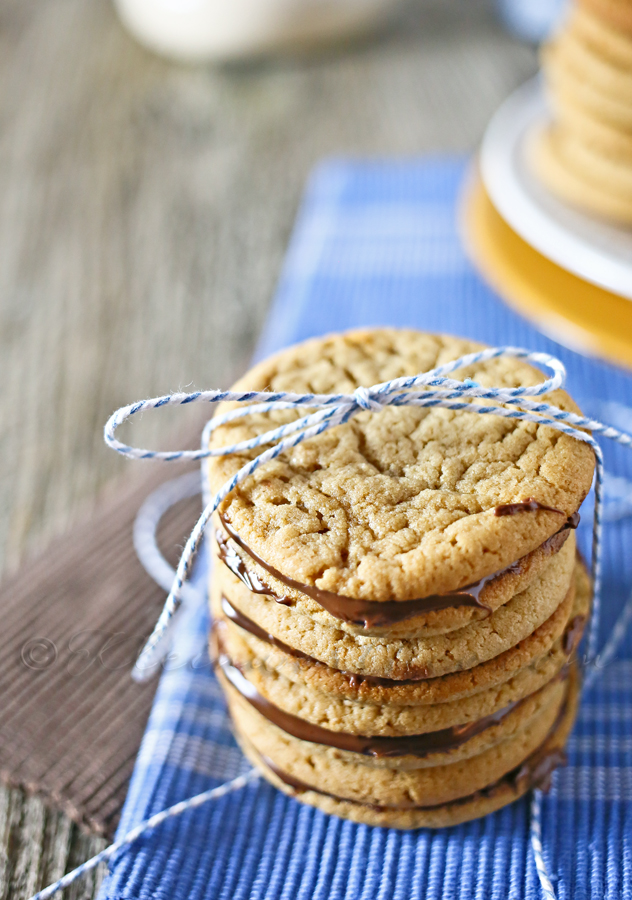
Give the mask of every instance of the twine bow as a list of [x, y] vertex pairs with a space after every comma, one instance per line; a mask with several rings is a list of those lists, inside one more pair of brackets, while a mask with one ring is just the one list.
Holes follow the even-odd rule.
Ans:
[[[601, 586], [601, 543], [603, 460], [601, 449], [590, 432], [599, 433], [626, 446], [632, 446], [632, 437], [614, 428], [535, 399], [564, 386], [567, 372], [561, 361], [551, 355], [513, 347], [498, 347], [472, 353], [418, 375], [391, 380], [371, 387], [359, 387], [351, 394], [301, 394], [284, 392], [236, 391], [198, 391], [190, 393], [176, 393], [135, 403], [117, 410], [106, 423], [104, 434], [106, 443], [120, 454], [132, 459], [193, 460], [231, 455], [245, 451], [268, 447], [245, 464], [215, 494], [205, 508], [187, 541], [179, 562], [172, 587], [158, 621], [133, 670], [133, 678], [146, 681], [163, 654], [161, 644], [174, 614], [182, 602], [182, 591], [207, 523], [225, 498], [261, 466], [301, 443], [347, 421], [362, 411], [377, 412], [390, 406], [438, 407], [531, 422], [551, 427], [592, 446], [596, 457], [595, 501], [592, 558], [594, 592], [593, 609], [588, 637], [587, 657], [594, 660], [596, 655], [597, 627]], [[118, 426], [137, 413], [166, 406], [185, 405], [194, 402], [235, 402], [247, 405], [213, 418], [205, 429], [201, 450], [159, 452], [131, 447], [117, 440], [115, 434]], [[503, 357], [521, 359], [551, 371], [553, 375], [536, 385], [513, 388], [483, 387], [470, 379], [458, 380], [449, 377], [456, 370]], [[300, 408], [317, 408], [314, 412], [252, 438], [221, 448], [208, 448], [210, 434], [222, 425], [253, 414]]]

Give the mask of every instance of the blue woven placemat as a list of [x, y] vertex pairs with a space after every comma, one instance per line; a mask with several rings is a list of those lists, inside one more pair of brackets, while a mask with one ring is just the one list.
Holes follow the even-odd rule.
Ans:
[[[279, 290], [258, 349], [258, 357], [313, 334], [365, 325], [392, 325], [455, 333], [495, 344], [514, 344], [555, 354], [568, 366], [569, 388], [586, 411], [631, 430], [632, 377], [612, 367], [583, 358], [543, 336], [505, 306], [481, 280], [466, 258], [457, 234], [455, 207], [465, 164], [459, 160], [424, 160], [404, 162], [328, 162], [312, 178], [289, 250]], [[141, 900], [284, 900], [414, 900], [518, 900], [541, 897], [528, 839], [528, 805], [525, 800], [482, 820], [446, 830], [405, 833], [357, 825], [328, 816], [284, 796], [265, 783], [257, 783], [170, 822], [139, 841], [116, 860], [101, 896]], [[632, 641], [629, 633], [619, 655], [585, 696], [569, 748], [569, 765], [555, 775], [552, 790], [543, 803], [544, 854], [559, 900], [627, 900], [632, 897]], [[207, 620], [203, 597], [204, 571], [197, 569], [201, 600], [181, 617], [173, 657], [160, 683], [119, 828], [119, 836], [147, 816], [179, 800], [227, 780], [248, 768], [233, 740], [222, 697], [205, 655]], [[632, 518], [626, 515], [628, 482], [610, 481], [610, 506], [616, 519], [605, 527], [606, 576], [602, 636], [632, 587]], [[610, 474], [632, 478], [632, 457], [621, 447], [605, 445], [606, 465]], [[585, 550], [589, 543], [588, 515], [578, 535]]]

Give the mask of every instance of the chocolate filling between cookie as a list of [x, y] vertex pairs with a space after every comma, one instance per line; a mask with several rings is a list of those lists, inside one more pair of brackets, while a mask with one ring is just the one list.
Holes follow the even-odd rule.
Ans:
[[[424, 613], [450, 608], [469, 606], [485, 610], [489, 616], [491, 608], [481, 601], [480, 596], [486, 585], [507, 574], [520, 574], [530, 554], [511, 564], [500, 571], [484, 577], [477, 582], [454, 591], [411, 600], [378, 602], [358, 599], [338, 594], [298, 582], [285, 575], [265, 561], [250, 548], [233, 528], [225, 515], [220, 512], [220, 521], [228, 536], [254, 562], [283, 584], [308, 596], [333, 616], [345, 622], [367, 628], [393, 625]], [[250, 570], [222, 533], [217, 531], [216, 538], [220, 558], [233, 574], [253, 593], [264, 594], [285, 605], [290, 603], [287, 597], [279, 595], [254, 572]], [[545, 541], [537, 549], [551, 555], [558, 553], [568, 536], [569, 529], [575, 529], [579, 523], [579, 513], [573, 513], [566, 521], [560, 530]], [[562, 511], [549, 507], [530, 498], [523, 501], [495, 507], [494, 514], [500, 517], [540, 509], [566, 515]]]
[[516, 793], [525, 793], [529, 790], [535, 788], [545, 791], [549, 789], [551, 775], [556, 768], [566, 763], [566, 755], [561, 748], [555, 747], [547, 750], [546, 745], [558, 728], [567, 712], [568, 706], [568, 692], [556, 718], [543, 743], [526, 760], [492, 784], [471, 794], [446, 803], [431, 805], [404, 804], [380, 805], [347, 798], [325, 791], [310, 785], [281, 770], [272, 760], [252, 748], [264, 766], [268, 768], [277, 778], [290, 787], [298, 794], [312, 792], [342, 802], [365, 807], [376, 811], [411, 810], [434, 810], [447, 807], [460, 806], [473, 802], [480, 798], [493, 798], [506, 786]]
[[[215, 629], [216, 650], [213, 654], [213, 663], [235, 690], [263, 716], [283, 731], [300, 740], [337, 748], [341, 750], [379, 758], [390, 758], [410, 755], [422, 758], [433, 753], [451, 751], [491, 727], [500, 724], [516, 709], [527, 701], [529, 696], [513, 702], [502, 709], [473, 722], [421, 734], [398, 736], [366, 736], [332, 731], [304, 720], [279, 708], [261, 695], [239, 667], [232, 662], [226, 653], [219, 632]], [[569, 673], [566, 667], [556, 678], [565, 679]]]

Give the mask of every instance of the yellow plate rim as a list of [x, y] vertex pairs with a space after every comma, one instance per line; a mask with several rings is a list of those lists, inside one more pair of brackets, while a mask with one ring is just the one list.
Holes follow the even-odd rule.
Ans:
[[491, 285], [511, 307], [535, 324], [537, 328], [561, 344], [586, 355], [599, 357], [627, 368], [632, 368], [632, 302], [620, 296], [581, 279], [549, 260], [518, 236], [495, 208], [484, 187], [478, 168], [474, 166], [466, 179], [459, 206], [459, 224], [466, 251], [476, 266]]

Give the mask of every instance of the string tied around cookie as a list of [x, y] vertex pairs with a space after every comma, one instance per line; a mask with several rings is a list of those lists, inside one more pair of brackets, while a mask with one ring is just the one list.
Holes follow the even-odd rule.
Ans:
[[[599, 601], [602, 580], [601, 551], [603, 460], [601, 449], [592, 434], [597, 433], [626, 446], [632, 446], [632, 436], [596, 420], [564, 410], [538, 398], [564, 386], [567, 373], [562, 362], [549, 354], [509, 346], [492, 348], [469, 354], [425, 372], [357, 389], [351, 394], [325, 394], [255, 391], [201, 391], [171, 394], [138, 402], [117, 410], [104, 426], [105, 443], [120, 454], [132, 459], [193, 460], [234, 455], [250, 451], [261, 451], [241, 467], [209, 500], [186, 543], [179, 562], [173, 584], [155, 628], [138, 658], [132, 674], [137, 681], [147, 680], [165, 655], [164, 640], [174, 615], [182, 601], [183, 589], [206, 527], [213, 514], [234, 489], [263, 465], [306, 440], [315, 437], [363, 412], [374, 413], [391, 406], [437, 407], [483, 415], [490, 415], [548, 426], [590, 445], [596, 456], [595, 499], [592, 555], [593, 607], [587, 642], [587, 658], [595, 663], [597, 652]], [[205, 428], [203, 445], [200, 450], [155, 451], [131, 447], [115, 438], [115, 431], [129, 418], [143, 411], [194, 402], [239, 403], [239, 407], [214, 417]], [[460, 380], [449, 377], [457, 370], [505, 357], [520, 359], [553, 373], [536, 385], [514, 387], [485, 387], [470, 379]], [[251, 438], [223, 447], [209, 447], [210, 435], [221, 426], [247, 416], [283, 410], [300, 410], [304, 408], [315, 411]]]

